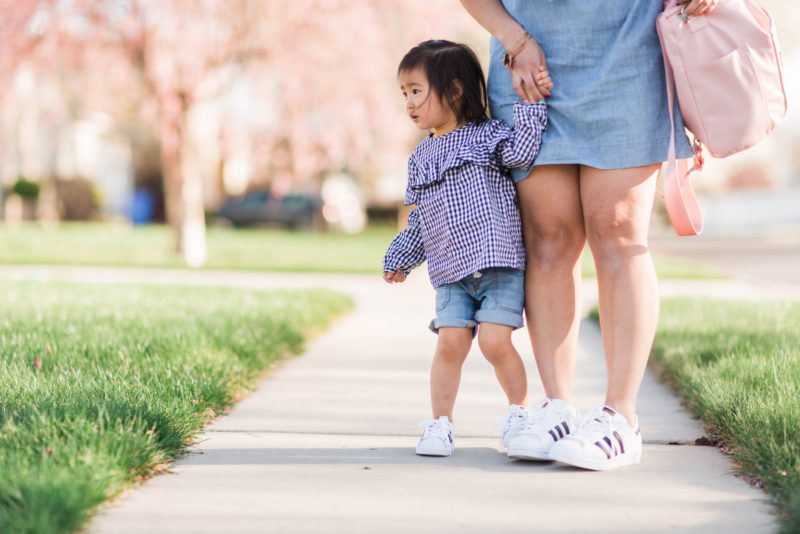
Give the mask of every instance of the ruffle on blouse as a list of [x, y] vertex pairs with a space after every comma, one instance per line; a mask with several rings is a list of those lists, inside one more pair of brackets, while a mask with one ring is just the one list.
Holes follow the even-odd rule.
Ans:
[[417, 191], [413, 190], [409, 187], [407, 187], [406, 192], [404, 203], [407, 206], [417, 204], [419, 196]]
[[[405, 205], [411, 205], [418, 201], [418, 191], [442, 181], [446, 172], [469, 163], [506, 172], [508, 168], [501, 163], [501, 159], [497, 154], [500, 144], [514, 137], [514, 131], [503, 122], [497, 119], [490, 119], [478, 124], [472, 124], [428, 142], [453, 142], [455, 146], [444, 158], [425, 161], [420, 161], [416, 149], [411, 158], [416, 172], [410, 172], [406, 194]], [[536, 122], [546, 116], [546, 107], [542, 105], [525, 105], [518, 103], [514, 105], [514, 124], [516, 129], [533, 128]], [[453, 134], [460, 135], [451, 141], [448, 137]]]

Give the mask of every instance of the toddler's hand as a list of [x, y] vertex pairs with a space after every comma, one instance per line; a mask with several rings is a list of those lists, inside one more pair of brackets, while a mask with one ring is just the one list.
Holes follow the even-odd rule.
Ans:
[[535, 81], [537, 85], [543, 92], [548, 97], [554, 85], [550, 76], [549, 73], [544, 66], [539, 66], [539, 73], [535, 77]]
[[384, 280], [388, 283], [400, 283], [404, 281], [406, 277], [402, 271], [398, 271], [394, 272], [384, 271], [383, 276]]
[[546, 98], [550, 96], [550, 92], [554, 85], [550, 77], [549, 73], [544, 66], [539, 66], [539, 71], [535, 77], [535, 82], [540, 93], [544, 95]]

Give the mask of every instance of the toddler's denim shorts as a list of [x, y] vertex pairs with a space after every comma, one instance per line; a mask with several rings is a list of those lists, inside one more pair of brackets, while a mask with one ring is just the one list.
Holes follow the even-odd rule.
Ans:
[[511, 326], [516, 329], [523, 325], [522, 315], [524, 304], [524, 271], [510, 268], [489, 268], [470, 275], [457, 282], [443, 285], [436, 289], [436, 316], [431, 322], [429, 328], [437, 334], [440, 327], [453, 327], [474, 328], [477, 324], [485, 322]]

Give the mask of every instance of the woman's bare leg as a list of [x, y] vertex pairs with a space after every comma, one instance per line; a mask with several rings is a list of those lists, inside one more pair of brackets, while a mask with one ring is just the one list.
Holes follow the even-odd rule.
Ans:
[[525, 282], [525, 300], [527, 324], [538, 369], [547, 397], [562, 399], [570, 402], [573, 394], [575, 356], [580, 315], [581, 257], [585, 244], [585, 237], [579, 185], [578, 165], [547, 165], [535, 167], [529, 177], [517, 183], [523, 228], [523, 235], [527, 251], [527, 262]]
[[657, 279], [648, 248], [647, 239], [659, 165], [613, 170], [601, 170], [584, 166], [580, 166], [580, 188], [587, 239], [593, 255], [597, 272], [600, 318], [608, 375], [606, 403], [633, 424], [637, 395], [655, 335], [659, 305]]

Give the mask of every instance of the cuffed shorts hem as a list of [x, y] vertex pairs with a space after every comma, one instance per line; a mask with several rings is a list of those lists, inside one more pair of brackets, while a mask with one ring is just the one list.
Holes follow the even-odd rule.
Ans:
[[439, 333], [439, 328], [444, 327], [473, 328], [473, 338], [477, 331], [476, 327], [478, 323], [476, 321], [461, 319], [454, 317], [447, 317], [445, 318], [434, 318], [429, 325], [429, 329], [433, 332], [437, 334]]
[[509, 326], [515, 329], [523, 325], [522, 313], [524, 305], [524, 272], [518, 269], [499, 267], [483, 269], [457, 282], [438, 287], [436, 291], [436, 316], [430, 323], [429, 328], [436, 334], [441, 327], [474, 328], [477, 324], [485, 322]]
[[477, 310], [475, 318], [478, 323], [490, 323], [509, 326], [515, 329], [520, 328], [523, 324], [522, 314], [499, 310]]

